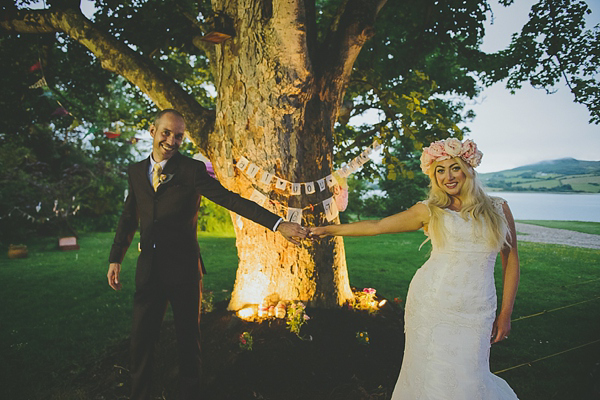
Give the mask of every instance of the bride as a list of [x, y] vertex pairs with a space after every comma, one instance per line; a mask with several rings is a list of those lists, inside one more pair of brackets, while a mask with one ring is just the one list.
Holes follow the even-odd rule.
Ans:
[[[391, 400], [441, 399], [474, 400], [517, 399], [516, 395], [505, 381], [491, 373], [489, 369], [489, 355], [491, 344], [507, 339], [511, 329], [511, 317], [519, 280], [520, 270], [514, 222], [511, 212], [505, 200], [485, 194], [474, 168], [480, 164], [482, 155], [473, 141], [452, 138], [433, 143], [422, 151], [421, 168], [431, 179], [429, 198], [405, 211], [383, 219], [311, 228], [310, 236], [365, 236], [412, 231], [422, 228], [432, 241], [432, 251], [430, 257], [416, 273], [410, 284], [406, 302], [405, 319], [406, 343], [401, 371]], [[503, 272], [503, 284], [501, 308], [496, 316], [496, 294], [493, 270], [498, 251], [501, 255]]]

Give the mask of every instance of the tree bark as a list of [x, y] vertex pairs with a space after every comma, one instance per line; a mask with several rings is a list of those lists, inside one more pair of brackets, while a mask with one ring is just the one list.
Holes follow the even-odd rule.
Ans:
[[[329, 190], [294, 197], [274, 189], [274, 185], [261, 185], [259, 175], [252, 180], [233, 165], [243, 156], [264, 170], [290, 182], [313, 182], [331, 174], [333, 146], [331, 135], [335, 115], [330, 112], [323, 119], [324, 104], [320, 101], [313, 69], [308, 55], [307, 34], [303, 20], [306, 16], [302, 1], [266, 1], [241, 0], [230, 2], [213, 1], [213, 8], [224, 11], [234, 22], [236, 36], [217, 48], [216, 80], [215, 85], [218, 92], [215, 128], [208, 141], [213, 147], [209, 152], [219, 179], [228, 187], [248, 198], [256, 188], [277, 204], [266, 205], [285, 218], [286, 207], [303, 208], [316, 203], [315, 210], [304, 209], [304, 225], [324, 222], [322, 209], [318, 203], [331, 196]], [[337, 307], [352, 297], [348, 278], [342, 239], [336, 238], [313, 242], [307, 241], [298, 247], [286, 241], [281, 236], [251, 222], [234, 218], [240, 262], [229, 308], [235, 310], [265, 301], [300, 300], [322, 307]]]

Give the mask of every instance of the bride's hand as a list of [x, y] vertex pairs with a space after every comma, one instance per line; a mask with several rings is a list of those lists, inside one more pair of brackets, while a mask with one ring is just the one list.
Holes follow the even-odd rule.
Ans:
[[497, 343], [508, 338], [508, 336], [511, 330], [511, 322], [510, 315], [506, 315], [500, 312], [499, 314], [494, 322], [492, 331], [491, 344]]
[[327, 228], [326, 226], [323, 226], [319, 227], [311, 227], [309, 228], [308, 237], [312, 239], [315, 239], [324, 237], [328, 235]]

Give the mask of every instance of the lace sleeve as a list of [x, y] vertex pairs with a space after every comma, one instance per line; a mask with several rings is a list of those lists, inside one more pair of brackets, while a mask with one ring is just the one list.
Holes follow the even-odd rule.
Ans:
[[503, 214], [503, 205], [507, 203], [508, 202], [504, 199], [500, 197], [494, 197], [490, 196], [490, 198], [494, 207], [499, 213]]

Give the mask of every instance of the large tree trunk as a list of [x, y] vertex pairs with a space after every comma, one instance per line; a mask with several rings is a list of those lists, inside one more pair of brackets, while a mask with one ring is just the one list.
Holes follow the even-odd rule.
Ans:
[[[291, 182], [312, 182], [329, 175], [332, 170], [333, 143], [331, 134], [337, 111], [336, 105], [318, 98], [319, 92], [308, 54], [306, 32], [300, 19], [305, 15], [298, 0], [274, 3], [240, 0], [223, 4], [213, 4], [214, 9], [222, 10], [233, 19], [237, 36], [217, 48], [216, 85], [218, 96], [215, 129], [209, 137], [211, 158], [218, 177], [227, 187], [248, 199], [256, 188], [277, 204], [266, 203], [266, 207], [286, 218], [286, 206], [297, 208], [319, 203], [333, 194], [328, 190], [308, 195], [291, 196], [275, 189], [274, 185], [260, 184], [260, 175], [251, 179], [233, 165], [243, 156], [264, 170]], [[302, 300], [319, 307], [333, 307], [341, 305], [351, 297], [342, 238], [305, 241], [302, 246], [294, 246], [282, 237], [252, 222], [234, 218], [240, 262], [229, 308], [236, 311], [248, 304], [257, 304], [265, 300]], [[323, 224], [324, 211], [317, 205], [314, 210], [304, 210], [303, 225]]]

